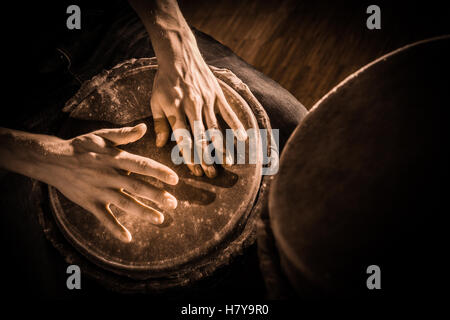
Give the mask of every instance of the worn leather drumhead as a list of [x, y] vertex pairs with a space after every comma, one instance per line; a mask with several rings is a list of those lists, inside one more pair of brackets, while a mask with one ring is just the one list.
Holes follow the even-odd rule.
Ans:
[[[404, 289], [403, 285], [419, 286], [418, 281], [431, 274], [424, 271], [433, 259], [424, 258], [434, 250], [427, 242], [438, 221], [439, 214], [435, 207], [443, 193], [439, 183], [448, 172], [448, 159], [443, 148], [448, 136], [448, 83], [450, 48], [449, 36], [429, 41], [425, 41], [402, 48], [375, 61], [349, 77], [318, 102], [291, 136], [281, 156], [279, 173], [270, 189], [269, 206], [270, 220], [277, 246], [281, 254], [283, 270], [298, 293], [307, 295], [314, 291], [342, 294], [348, 289], [368, 292], [366, 285], [368, 265], [378, 265], [385, 280], [380, 287]], [[412, 275], [414, 271], [421, 270], [416, 276]]]
[[[143, 138], [134, 143], [120, 148], [127, 151], [154, 159], [172, 168], [181, 177], [178, 186], [168, 186], [152, 178], [139, 176], [144, 180], [159, 187], [164, 188], [178, 198], [178, 207], [174, 210], [164, 210], [165, 221], [160, 227], [111, 207], [114, 213], [122, 224], [131, 232], [133, 238], [130, 243], [125, 243], [113, 237], [93, 215], [67, 199], [57, 190], [50, 186], [50, 200], [54, 215], [61, 230], [68, 240], [91, 261], [114, 272], [137, 278], [155, 277], [184, 267], [213, 251], [226, 250], [228, 239], [245, 224], [258, 192], [261, 180], [261, 163], [262, 159], [259, 140], [259, 133], [252, 138], [257, 151], [254, 164], [248, 164], [248, 146], [250, 139], [246, 143], [246, 164], [220, 167], [218, 177], [214, 179], [193, 176], [185, 165], [175, 165], [171, 160], [171, 152], [176, 143], [170, 142], [162, 148], [155, 147], [155, 137], [149, 104], [153, 80], [157, 69], [150, 59], [142, 59], [121, 65], [95, 78], [83, 86], [74, 98], [68, 102], [66, 110], [71, 111], [71, 116], [64, 124], [60, 133], [62, 137], [69, 138], [98, 129], [108, 127], [116, 127], [120, 124], [132, 125], [144, 121], [149, 129]], [[246, 128], [259, 128], [256, 119], [248, 105], [231, 87], [220, 81], [223, 90], [228, 101]], [[145, 200], [151, 207], [156, 205]]]

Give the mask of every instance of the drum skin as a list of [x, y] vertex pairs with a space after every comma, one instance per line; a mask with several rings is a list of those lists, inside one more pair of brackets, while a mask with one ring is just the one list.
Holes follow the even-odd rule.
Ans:
[[[248, 164], [248, 139], [246, 151], [247, 163], [219, 168], [218, 178], [195, 177], [185, 165], [174, 165], [169, 157], [175, 142], [169, 142], [164, 148], [156, 148], [152, 119], [150, 114], [149, 98], [151, 94], [151, 84], [157, 67], [154, 59], [140, 59], [129, 61], [101, 74], [82, 86], [80, 90], [66, 105], [65, 111], [71, 112], [71, 116], [61, 127], [60, 137], [68, 138], [101, 128], [145, 122], [148, 128], [146, 135], [137, 142], [121, 148], [130, 152], [150, 157], [171, 167], [181, 177], [178, 186], [164, 185], [152, 178], [140, 177], [150, 183], [166, 189], [178, 198], [178, 209], [164, 212], [166, 221], [159, 227], [127, 215], [115, 208], [114, 213], [133, 235], [133, 241], [128, 244], [115, 239], [91, 214], [67, 199], [54, 188], [49, 186], [50, 206], [59, 229], [70, 244], [87, 259], [105, 271], [89, 266], [92, 275], [116, 290], [136, 292], [159, 290], [189, 284], [210, 274], [216, 269], [229, 263], [231, 259], [254, 241], [254, 231], [256, 215], [261, 206], [260, 201], [265, 192], [267, 183], [261, 188], [262, 155], [259, 132], [254, 137], [256, 144], [256, 163]], [[212, 68], [218, 78], [227, 99], [246, 129], [260, 127], [270, 130], [270, 125], [263, 109], [244, 84], [227, 70]], [[43, 212], [40, 219], [49, 238], [60, 251], [73, 263], [73, 256], [76, 260], [85, 259], [61, 242], [52, 222]], [[115, 114], [119, 107], [130, 112]], [[136, 279], [131, 282], [125, 278]], [[119, 275], [114, 277], [110, 272]]]
[[405, 292], [405, 288], [418, 288], [430, 279], [424, 280], [431, 275], [429, 263], [436, 258], [433, 244], [429, 240], [440, 221], [438, 207], [444, 192], [441, 187], [448, 175], [448, 157], [443, 147], [448, 143], [448, 87], [450, 40], [448, 36], [412, 44], [380, 58], [351, 75], [318, 102], [291, 136], [281, 156], [279, 173], [273, 182], [269, 198], [269, 213], [271, 226], [279, 253], [283, 272], [298, 295], [305, 297], [329, 295], [345, 296], [366, 292], [367, 266], [374, 264], [379, 266], [390, 286]]

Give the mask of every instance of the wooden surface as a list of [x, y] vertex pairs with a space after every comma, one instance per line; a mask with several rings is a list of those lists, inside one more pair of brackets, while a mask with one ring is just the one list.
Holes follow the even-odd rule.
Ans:
[[406, 44], [429, 37], [449, 33], [448, 11], [444, 9], [445, 2], [428, 1], [420, 5], [413, 2], [396, 1], [395, 5], [389, 2], [377, 1], [381, 9], [382, 30], [368, 30], [366, 26], [367, 7], [374, 3], [365, 1], [344, 2], [340, 1], [256, 0], [180, 0], [179, 4], [189, 24], [209, 34], [222, 43], [230, 47], [235, 53], [286, 88], [309, 109], [319, 99], [347, 76], [374, 59]]

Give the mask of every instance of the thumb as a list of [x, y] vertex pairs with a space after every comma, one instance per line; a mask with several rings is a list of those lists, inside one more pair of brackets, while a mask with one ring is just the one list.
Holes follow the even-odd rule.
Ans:
[[147, 127], [143, 122], [133, 127], [126, 127], [110, 129], [102, 129], [94, 132], [94, 134], [112, 142], [115, 145], [122, 145], [137, 141], [146, 133]]

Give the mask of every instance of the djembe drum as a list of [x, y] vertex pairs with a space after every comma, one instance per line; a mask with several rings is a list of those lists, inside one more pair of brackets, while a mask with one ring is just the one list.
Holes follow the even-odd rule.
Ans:
[[312, 297], [370, 294], [366, 281], [370, 275], [366, 271], [370, 265], [378, 265], [381, 271], [381, 295], [390, 295], [396, 298], [415, 293], [439, 280], [439, 241], [435, 239], [444, 213], [439, 207], [447, 197], [443, 187], [448, 182], [448, 157], [445, 150], [448, 139], [448, 83], [450, 48], [450, 36], [418, 42], [402, 48], [380, 58], [351, 75], [318, 102], [292, 134], [281, 156], [279, 173], [272, 184], [269, 200], [269, 219], [260, 240], [261, 247], [268, 248], [271, 240], [275, 245], [275, 250], [260, 251], [266, 277], [273, 292], [279, 292], [278, 297], [300, 296]]
[[[255, 221], [266, 193], [267, 184], [261, 174], [263, 156], [259, 128], [271, 129], [265, 112], [246, 86], [228, 70], [212, 68], [228, 101], [246, 129], [256, 129], [252, 140], [248, 139], [246, 143], [246, 164], [234, 165], [219, 169], [218, 178], [197, 177], [191, 174], [186, 165], [174, 165], [171, 159], [171, 152], [176, 142], [169, 142], [164, 148], [157, 148], [149, 104], [153, 82], [157, 69], [156, 60], [144, 58], [125, 62], [85, 83], [74, 97], [66, 103], [65, 111], [70, 112], [70, 116], [61, 127], [60, 137], [69, 138], [98, 129], [146, 122], [148, 129], [146, 135], [135, 143], [120, 148], [130, 152], [151, 158], [172, 168], [181, 178], [177, 186], [163, 186], [161, 182], [149, 177], [140, 177], [148, 182], [171, 192], [178, 200], [178, 208], [164, 211], [165, 220], [162, 225], [156, 226], [114, 209], [114, 215], [132, 232], [133, 240], [128, 244], [115, 239], [93, 215], [67, 199], [53, 187], [49, 187], [49, 196], [53, 217], [43, 210], [40, 217], [47, 236], [69, 262], [79, 264], [84, 271], [110, 288], [120, 291], [141, 292], [160, 290], [187, 285], [211, 275], [215, 270], [226, 265], [255, 240]], [[248, 163], [249, 143], [254, 143], [256, 155], [253, 163]]]

